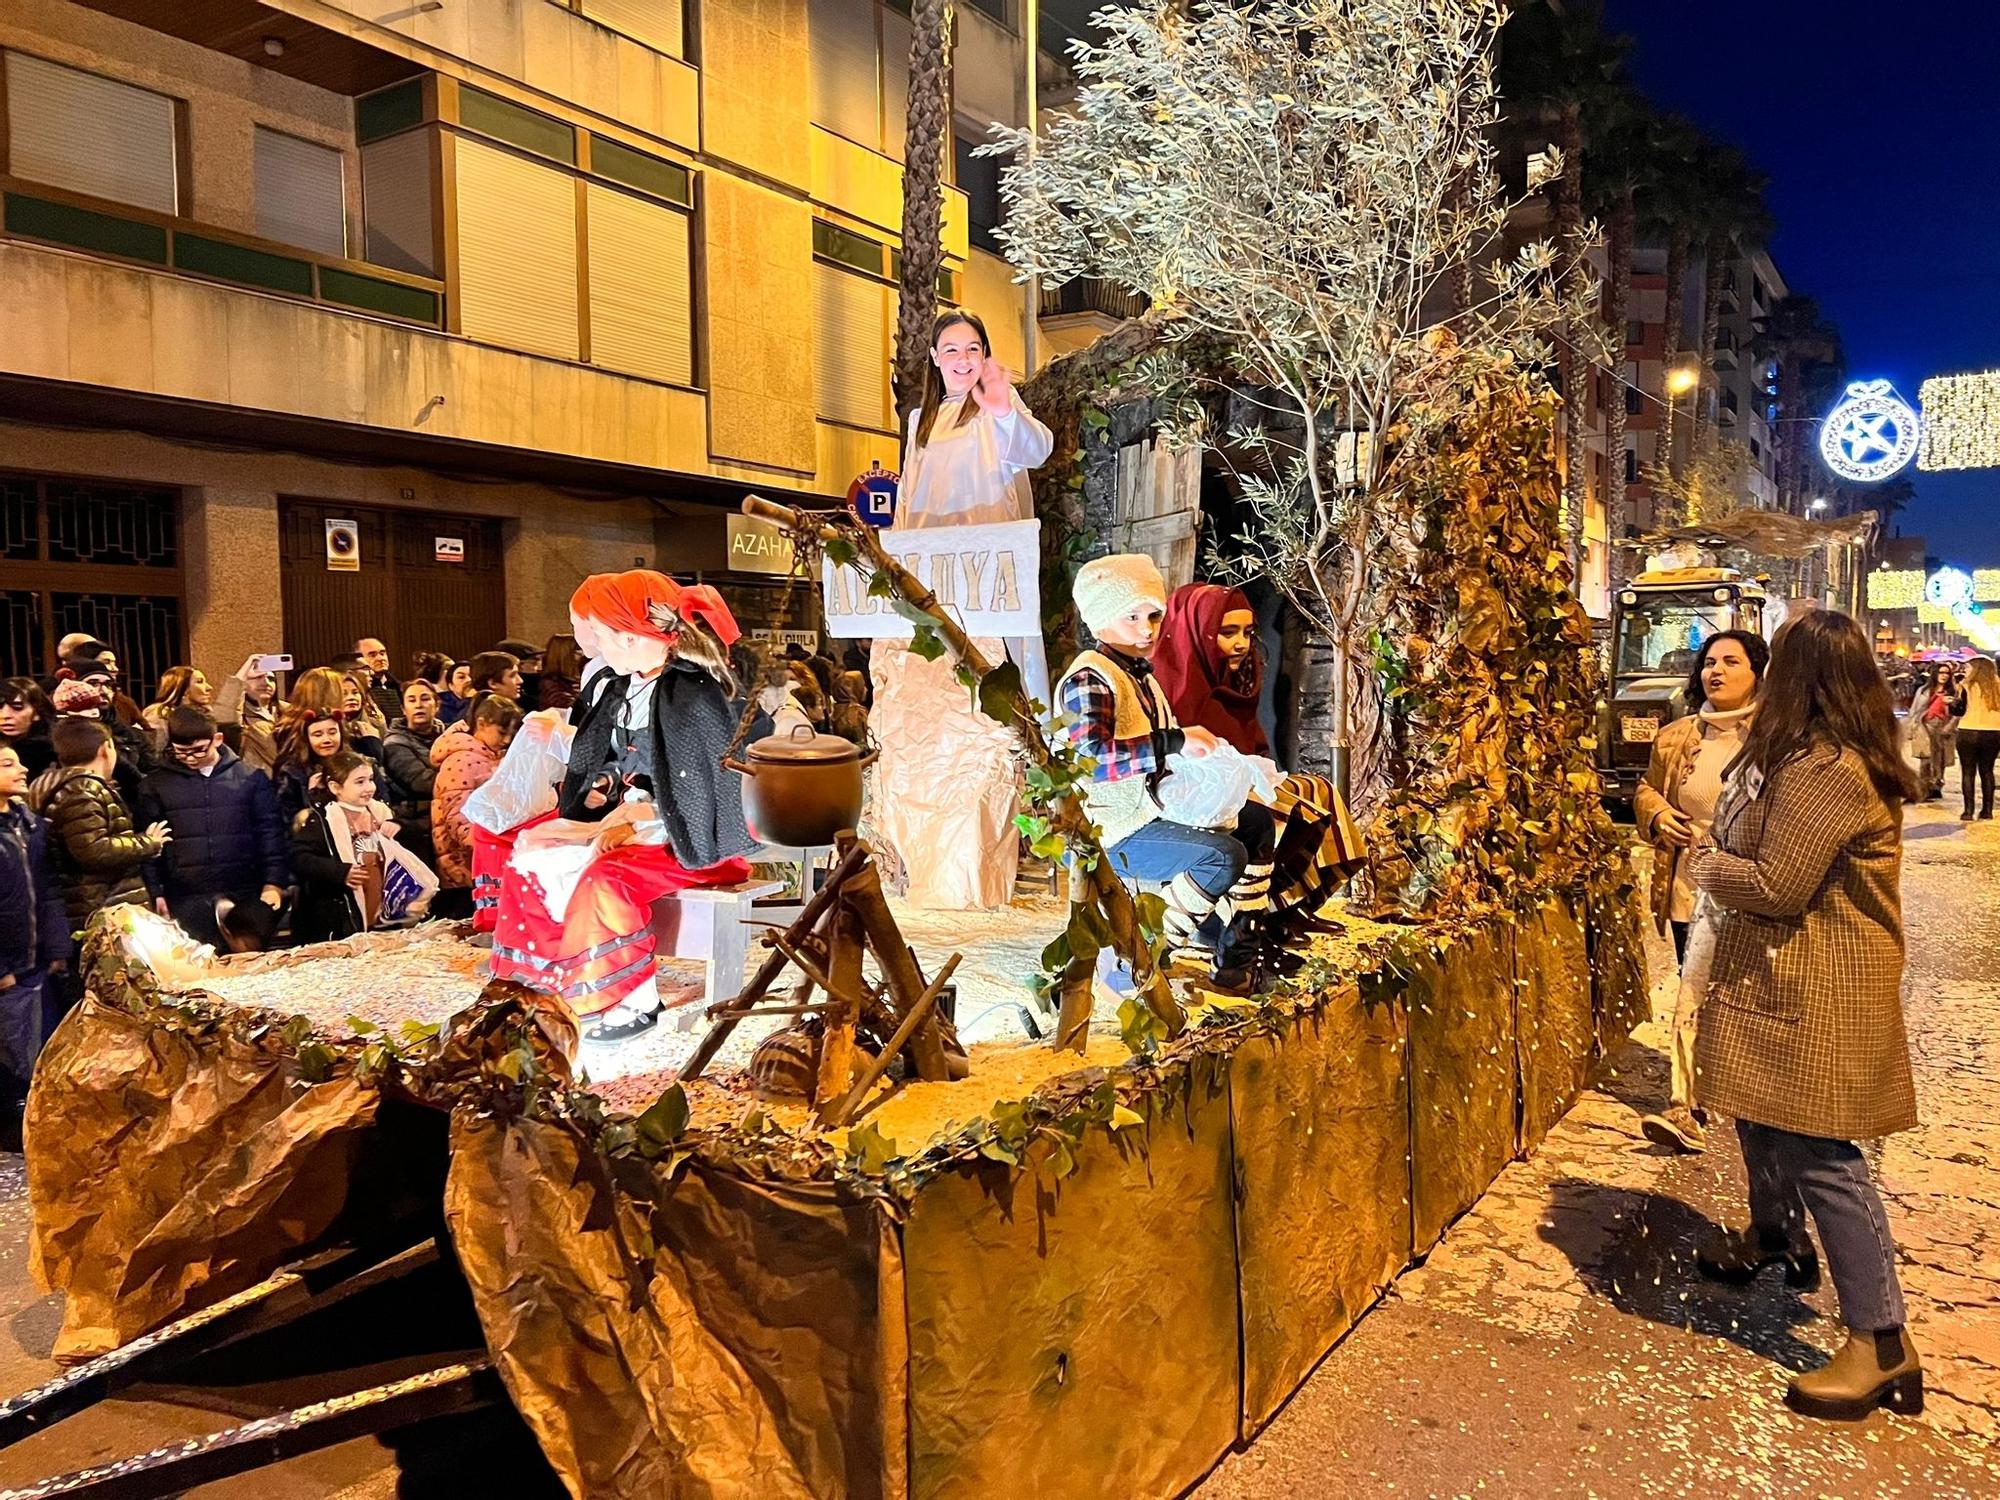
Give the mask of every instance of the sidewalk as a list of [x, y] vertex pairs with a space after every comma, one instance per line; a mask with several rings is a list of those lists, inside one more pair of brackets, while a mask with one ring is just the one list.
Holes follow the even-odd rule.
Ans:
[[1513, 1165], [1422, 1265], [1403, 1277], [1249, 1450], [1229, 1457], [1196, 1493], [1203, 1500], [1240, 1497], [1409, 1495], [1636, 1496], [2000, 1496], [2000, 1151], [2000, 979], [1987, 955], [2000, 953], [2000, 824], [1962, 825], [1934, 805], [1909, 813], [1904, 895], [1911, 954], [1906, 999], [1924, 1125], [1876, 1150], [1929, 1385], [1927, 1415], [1834, 1426], [1794, 1416], [1781, 1403], [1787, 1373], [1816, 1364], [1840, 1339], [1830, 1282], [1807, 1299], [1785, 1291], [1775, 1273], [1743, 1292], [1702, 1282], [1691, 1264], [1695, 1243], [1715, 1223], [1743, 1221], [1741, 1164], [1726, 1127], [1707, 1157], [1669, 1157], [1643, 1141], [1636, 1121], [1665, 1095], [1664, 1023], [1672, 1001], [1671, 953], [1654, 948], [1654, 1018], [1531, 1160]]

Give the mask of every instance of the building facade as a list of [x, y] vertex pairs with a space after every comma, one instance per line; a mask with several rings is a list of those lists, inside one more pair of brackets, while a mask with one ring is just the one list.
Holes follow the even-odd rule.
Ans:
[[[889, 371], [895, 316], [908, 18], [875, 0], [497, 0], [384, 8], [357, 0], [13, 0], [0, 15], [0, 489], [6, 504], [0, 672], [46, 670], [60, 635], [90, 629], [123, 648], [134, 681], [178, 659], [226, 673], [255, 650], [321, 661], [363, 632], [384, 637], [400, 671], [418, 648], [465, 655], [508, 633], [535, 639], [565, 627], [565, 599], [583, 573], [644, 562], [682, 573], [727, 569], [726, 514], [746, 491], [837, 498], [871, 463], [897, 460]], [[1028, 82], [1009, 0], [961, 8], [943, 298], [983, 314], [998, 356], [1020, 370], [1039, 341], [1024, 290], [994, 251], [998, 172], [970, 151], [992, 122], [1024, 118]], [[745, 589], [750, 623], [784, 624], [778, 589]]]

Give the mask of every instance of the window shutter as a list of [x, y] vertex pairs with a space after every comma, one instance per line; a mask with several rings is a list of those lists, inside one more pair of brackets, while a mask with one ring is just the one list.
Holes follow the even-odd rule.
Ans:
[[438, 137], [435, 130], [418, 128], [362, 147], [362, 180], [366, 259], [371, 263], [433, 277], [439, 272], [436, 258], [432, 174], [432, 158]]
[[882, 11], [881, 65], [884, 114], [879, 150], [899, 161], [905, 158], [906, 117], [910, 90], [909, 56], [912, 43], [912, 22], [892, 9]]
[[811, 116], [814, 122], [858, 144], [879, 150], [881, 130], [878, 108], [878, 66], [875, 0], [810, 0]]
[[167, 96], [21, 53], [7, 52], [5, 62], [10, 171], [18, 177], [171, 215], [177, 212], [175, 102]]
[[346, 257], [344, 161], [340, 151], [261, 126], [255, 128], [255, 182], [258, 234], [267, 239], [340, 257]]
[[693, 384], [690, 252], [690, 220], [678, 211], [593, 183], [587, 187], [591, 360], [595, 364], [680, 385]]
[[821, 417], [844, 424], [885, 431], [893, 430], [888, 387], [890, 319], [893, 313], [892, 289], [883, 283], [816, 262], [816, 326], [815, 330], [816, 408]]
[[678, 57], [684, 55], [682, 0], [584, 0], [583, 13], [610, 27], [661, 52]]
[[459, 297], [461, 328], [464, 335], [506, 347], [575, 360], [579, 357], [576, 197], [572, 175], [461, 137], [456, 142]]

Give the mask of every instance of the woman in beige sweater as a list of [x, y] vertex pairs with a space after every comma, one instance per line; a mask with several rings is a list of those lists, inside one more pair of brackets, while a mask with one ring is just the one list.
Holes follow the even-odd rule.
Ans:
[[[1654, 846], [1652, 897], [1655, 918], [1662, 931], [1672, 929], [1677, 957], [1684, 956], [1696, 893], [1685, 852], [1708, 832], [1726, 773], [1744, 745], [1770, 653], [1763, 638], [1742, 630], [1715, 634], [1702, 646], [1684, 692], [1692, 713], [1668, 725], [1655, 743], [1646, 778], [1635, 794], [1635, 815], [1640, 831]], [[1668, 1108], [1641, 1121], [1648, 1139], [1673, 1150], [1695, 1153], [1705, 1148], [1704, 1123], [1692, 1099], [1695, 1015], [1691, 1006], [1677, 1004], [1670, 1043], [1671, 1094]]]

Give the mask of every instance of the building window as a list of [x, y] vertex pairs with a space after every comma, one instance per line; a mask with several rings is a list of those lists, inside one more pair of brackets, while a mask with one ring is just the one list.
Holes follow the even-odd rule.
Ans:
[[1628, 416], [1634, 416], [1642, 414], [1644, 409], [1644, 392], [1635, 384], [1626, 386], [1625, 393], [1625, 409]]
[[577, 160], [576, 131], [569, 124], [468, 85], [459, 90], [459, 121], [464, 128], [573, 167]]
[[968, 196], [969, 240], [973, 246], [997, 254], [1002, 252], [995, 232], [1003, 221], [1003, 208], [1000, 190], [1001, 162], [997, 157], [974, 155], [979, 140], [955, 133], [953, 145], [956, 185]]
[[1646, 325], [1642, 319], [1632, 319], [1627, 321], [1626, 330], [1626, 342], [1628, 347], [1636, 347], [1644, 344], [1646, 340]]
[[810, 107], [813, 122], [855, 143], [899, 160], [903, 155], [909, 81], [908, 70], [911, 30], [907, 5], [878, 3], [874, 0], [809, 0], [812, 75]]
[[1736, 414], [1739, 410], [1739, 399], [1735, 390], [1729, 387], [1724, 387], [1719, 395], [1723, 409]]
[[1627, 448], [1624, 454], [1624, 473], [1625, 481], [1629, 484], [1638, 482], [1639, 478], [1638, 454], [1636, 448]]
[[258, 125], [255, 129], [254, 170], [258, 233], [266, 239], [343, 258], [347, 255], [344, 162], [341, 151]]
[[830, 422], [884, 432], [893, 430], [890, 377], [897, 293], [888, 283], [823, 260], [815, 263], [815, 403], [818, 414]]
[[460, 330], [468, 336], [510, 348], [574, 360], [580, 358], [580, 324], [576, 187], [570, 173], [470, 139], [459, 139], [456, 155]]
[[676, 57], [684, 56], [684, 26], [681, 0], [580, 0], [578, 8], [582, 14], [657, 51]]
[[436, 218], [433, 179], [438, 136], [435, 128], [418, 128], [364, 145], [361, 151], [365, 257], [371, 263], [427, 276], [437, 276], [440, 264], [436, 238]]
[[1753, 460], [1761, 461], [1763, 457], [1763, 447], [1756, 437], [1752, 436], [1749, 440], [1749, 447]]
[[17, 177], [171, 216], [180, 212], [177, 149], [177, 102], [169, 96], [10, 50], [4, 58], [8, 170]]
[[588, 224], [588, 321], [591, 363], [677, 385], [688, 386], [694, 383], [692, 314], [691, 221], [684, 212], [611, 187], [589, 182], [586, 189]]

